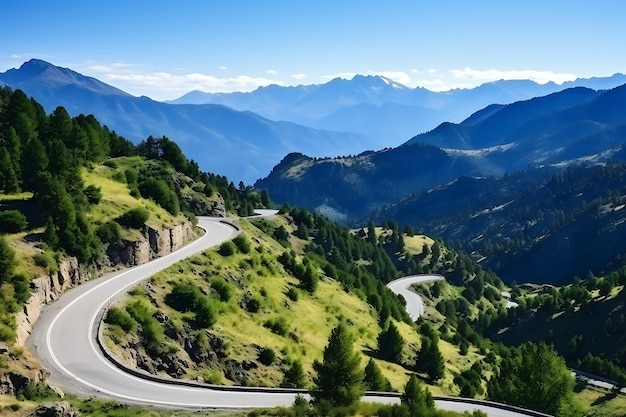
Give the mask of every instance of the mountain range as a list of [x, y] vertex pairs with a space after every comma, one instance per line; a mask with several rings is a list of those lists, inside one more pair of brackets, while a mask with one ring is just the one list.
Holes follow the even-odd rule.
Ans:
[[471, 89], [456, 89], [438, 93], [424, 88], [410, 88], [383, 76], [373, 75], [356, 75], [351, 80], [336, 78], [325, 84], [290, 87], [271, 85], [246, 93], [213, 94], [194, 91], [170, 102], [177, 104], [221, 104], [242, 111], [251, 111], [273, 120], [286, 120], [319, 129], [355, 132], [366, 136], [377, 143], [380, 148], [397, 146], [418, 133], [429, 131], [444, 122], [460, 122], [476, 111], [494, 103], [507, 104], [536, 97], [543, 96], [569, 88], [581, 86], [597, 90], [611, 89], [626, 82], [626, 76], [621, 74], [603, 78], [579, 79], [561, 84], [549, 83], [541, 84], [528, 80], [504, 80], [487, 83]]
[[608, 88], [626, 80], [622, 73], [606, 78], [583, 79], [564, 85], [549, 84], [542, 85], [529, 81], [502, 81], [485, 84], [475, 89], [434, 92], [421, 88], [411, 89], [382, 76], [355, 76], [351, 81], [338, 78], [325, 84], [293, 87], [270, 86], [260, 88], [250, 93], [211, 94], [193, 92], [169, 103], [161, 103], [146, 97], [136, 97], [100, 81], [37, 59], [31, 59], [19, 68], [0, 73], [0, 83], [23, 91], [37, 100], [49, 114], [58, 106], [63, 106], [71, 115], [92, 114], [111, 129], [137, 143], [149, 136], [166, 136], [173, 140], [205, 170], [250, 184], [266, 175], [288, 153], [295, 152], [317, 157], [357, 154], [400, 144], [419, 133], [432, 129], [442, 121], [461, 120], [473, 112], [491, 103], [507, 103], [540, 95], [574, 85], [585, 85], [595, 88]]
[[431, 131], [414, 137], [401, 146], [376, 152], [367, 152], [351, 158], [309, 158], [302, 155], [289, 155], [267, 177], [254, 184], [258, 188], [266, 188], [277, 202], [286, 202], [333, 213], [340, 218], [354, 219], [366, 215], [372, 208], [388, 205], [411, 194], [444, 184], [461, 176], [499, 176], [534, 166], [548, 165], [561, 167], [581, 162], [600, 163], [620, 156], [626, 139], [626, 85], [609, 90], [597, 91], [579, 86], [546, 96], [504, 105], [492, 105], [475, 113], [459, 124], [444, 123]]

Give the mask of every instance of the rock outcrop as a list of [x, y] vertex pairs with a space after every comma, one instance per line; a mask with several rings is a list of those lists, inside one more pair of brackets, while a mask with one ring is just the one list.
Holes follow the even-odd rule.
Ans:
[[[93, 278], [93, 274], [85, 271], [75, 257], [68, 257], [61, 261], [57, 272], [44, 277], [40, 277], [31, 281], [31, 296], [21, 312], [16, 315], [17, 333], [16, 346], [23, 346], [42, 310], [45, 305], [59, 298], [64, 291], [83, 282]], [[109, 248], [108, 255], [112, 265], [134, 266], [148, 262], [153, 259], [166, 255], [176, 250], [197, 236], [197, 232], [189, 221], [171, 228], [157, 229], [146, 226], [142, 233], [142, 238], [134, 242], [129, 242], [115, 248]]]
[[78, 417], [81, 415], [79, 411], [72, 410], [69, 402], [65, 401], [53, 403], [46, 403], [42, 404], [36, 408], [34, 412], [29, 415], [35, 417]]

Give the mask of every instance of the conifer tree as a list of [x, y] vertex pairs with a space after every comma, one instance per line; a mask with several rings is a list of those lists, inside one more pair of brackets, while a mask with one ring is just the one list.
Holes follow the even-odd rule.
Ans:
[[391, 391], [392, 387], [388, 379], [384, 377], [380, 369], [376, 364], [373, 359], [370, 359], [364, 370], [364, 382], [367, 390], [374, 391]]
[[288, 388], [305, 388], [307, 384], [307, 378], [300, 361], [294, 361], [291, 366], [289, 370], [284, 374], [283, 380], [280, 386]]
[[427, 415], [429, 411], [435, 408], [434, 400], [427, 388], [423, 387], [421, 383], [414, 373], [412, 374], [405, 388], [405, 390], [401, 398], [401, 403], [405, 405], [409, 410], [409, 415], [412, 417], [418, 417]]
[[396, 363], [401, 363], [402, 359], [402, 353], [405, 343], [404, 339], [392, 321], [389, 321], [386, 329], [381, 332], [378, 337], [378, 352], [381, 358]]
[[348, 406], [358, 401], [365, 391], [363, 381], [364, 373], [361, 367], [359, 354], [353, 350], [353, 340], [345, 324], [341, 323], [333, 329], [327, 346], [323, 354], [323, 362], [315, 361], [312, 368], [318, 373], [314, 379], [315, 387], [312, 393], [313, 399], [315, 403], [323, 402], [333, 407]]

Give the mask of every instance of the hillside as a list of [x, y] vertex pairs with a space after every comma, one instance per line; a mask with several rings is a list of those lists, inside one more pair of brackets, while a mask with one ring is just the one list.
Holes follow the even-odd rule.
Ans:
[[399, 199], [415, 190], [427, 189], [446, 182], [466, 173], [478, 173], [468, 158], [451, 156], [440, 149], [428, 145], [416, 144], [416, 145], [384, 150], [376, 152], [370, 151], [359, 155], [331, 158], [313, 158], [300, 154], [288, 154], [272, 171], [266, 178], [257, 181], [254, 186], [258, 190], [267, 189], [277, 203], [285, 203], [316, 210], [336, 220], [348, 222], [364, 215], [374, 208]]
[[584, 165], [571, 167], [563, 171], [553, 168], [529, 169], [499, 178], [482, 178], [462, 177], [451, 183], [410, 197], [376, 211], [372, 217], [379, 223], [391, 218], [399, 223], [409, 225], [418, 231], [441, 238], [470, 253], [486, 267], [493, 270], [507, 282], [564, 284], [572, 281], [575, 276], [584, 277], [591, 271], [596, 274], [622, 266], [622, 256], [626, 251], [622, 237], [624, 233], [624, 191], [626, 187], [626, 169], [623, 163], [611, 162], [604, 165]]
[[[200, 380], [218, 384], [277, 386], [284, 384], [289, 370], [296, 361], [304, 371], [302, 387], [313, 387], [313, 361], [319, 360], [331, 329], [339, 322], [345, 322], [356, 337], [355, 349], [361, 353], [361, 366], [365, 368], [368, 358], [373, 358], [394, 389], [401, 390], [408, 378], [407, 370], [419, 369], [420, 329], [408, 320], [401, 304], [380, 282], [396, 278], [398, 271], [381, 247], [376, 248], [367, 238], [359, 237], [319, 217], [295, 209], [285, 215], [266, 220], [239, 221], [242, 232], [230, 246], [226, 244], [185, 261], [152, 277], [147, 283], [136, 288], [115, 308], [115, 316], [107, 318], [107, 345], [126, 365], [166, 377]], [[472, 278], [482, 288], [473, 296], [481, 299], [486, 288], [490, 298], [482, 308], [472, 307], [468, 318], [476, 317], [483, 308], [504, 308], [504, 301], [493, 285], [502, 285], [495, 276], [462, 272], [458, 255], [445, 249], [440, 253], [425, 254], [423, 245], [415, 246], [418, 241], [432, 246], [434, 242], [415, 236], [415, 243], [407, 236], [407, 253], [414, 258], [411, 262], [399, 261], [398, 269], [419, 268], [430, 271], [446, 270], [456, 286]], [[440, 348], [446, 351], [445, 369], [430, 389], [435, 393], [455, 394], [459, 388], [452, 386], [452, 377], [463, 367], [466, 360], [476, 361], [479, 356], [474, 348], [470, 353], [458, 354], [458, 340], [440, 340]], [[379, 335], [384, 329], [390, 317], [405, 341], [399, 359], [386, 359], [380, 351]], [[376, 231], [385, 247], [393, 244], [393, 229]], [[211, 315], [200, 318], [200, 309], [192, 307], [195, 299], [210, 304]], [[322, 235], [331, 236], [336, 245], [348, 245], [329, 256], [324, 248], [334, 243], [322, 240]], [[147, 325], [145, 314], [154, 316], [150, 337], [144, 330]], [[445, 292], [451, 298], [462, 291], [450, 285]], [[452, 335], [457, 325], [449, 323], [446, 328]]]
[[140, 264], [171, 252], [199, 236], [194, 227], [195, 215], [248, 214], [269, 199], [245, 187], [237, 189], [223, 177], [200, 172], [197, 165], [186, 158], [176, 144], [166, 138], [149, 138], [137, 146], [104, 127], [92, 116], [80, 115], [72, 119], [61, 106], [48, 116], [38, 103], [29, 99], [21, 91], [0, 90], [0, 262], [0, 329], [2, 394], [22, 395], [47, 376], [23, 345], [44, 306], [59, 298], [64, 291], [109, 270]]

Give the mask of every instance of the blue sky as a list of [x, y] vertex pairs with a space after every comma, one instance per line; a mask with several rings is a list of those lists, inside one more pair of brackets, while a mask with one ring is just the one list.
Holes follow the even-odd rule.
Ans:
[[211, 92], [250, 91], [262, 85], [320, 84], [338, 76], [349, 79], [355, 74], [381, 74], [411, 87], [421, 86], [437, 91], [474, 86], [497, 79], [533, 79], [539, 82], [572, 80], [577, 77], [607, 76], [626, 71], [626, 4], [621, 0], [529, 0], [521, 1], [439, 0], [387, 1], [351, 0], [231, 1], [95, 0], [6, 0], [0, 7], [3, 16], [0, 28], [0, 71], [18, 67], [30, 58], [38, 58], [97, 78], [135, 95], [145, 95], [158, 100], [173, 99], [195, 89]]

